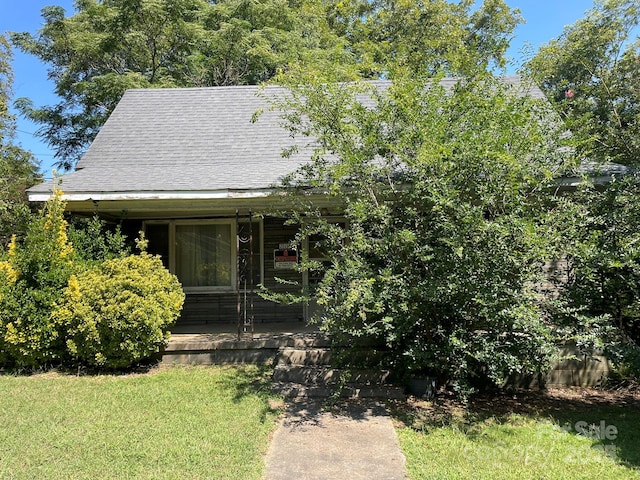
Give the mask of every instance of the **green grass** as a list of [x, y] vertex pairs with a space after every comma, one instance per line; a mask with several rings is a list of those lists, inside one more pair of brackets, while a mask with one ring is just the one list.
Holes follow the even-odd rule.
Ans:
[[[563, 479], [640, 479], [640, 406], [636, 404], [607, 404], [575, 401], [555, 402], [536, 409], [524, 404], [510, 412], [502, 406], [497, 407], [499, 400], [480, 412], [472, 406], [460, 409], [454, 414], [443, 415], [431, 406], [413, 411], [408, 423], [405, 415], [405, 426], [397, 428], [401, 447], [407, 459], [407, 467], [411, 479], [515, 479], [520, 480]], [[602, 434], [593, 428], [602, 426], [602, 421], [606, 425]], [[607, 426], [614, 426], [617, 434], [610, 428], [606, 431]], [[491, 409], [505, 412], [491, 413]], [[582, 426], [588, 430], [578, 431]]]
[[[272, 407], [278, 400], [270, 395], [269, 372], [255, 367], [233, 368], [209, 367], [175, 367], [155, 369], [146, 374], [122, 375], [76, 376], [54, 373], [29, 376], [0, 376], [0, 479], [113, 479], [260, 479], [263, 473], [264, 457], [280, 411]], [[640, 402], [573, 398], [542, 399], [534, 394], [517, 397], [494, 397], [464, 407], [454, 402], [422, 402], [407, 408], [404, 403], [395, 413], [405, 424], [397, 429], [411, 479], [460, 479], [640, 479]], [[576, 424], [615, 426], [615, 438], [597, 438], [597, 431], [590, 435], [576, 431]]]
[[0, 376], [0, 478], [23, 479], [97, 478], [176, 479], [259, 479], [263, 472], [263, 458], [279, 412], [270, 407], [269, 385], [265, 373], [257, 368], [172, 367], [157, 369], [145, 374], [118, 376], [74, 376], [52, 373], [32, 376]]

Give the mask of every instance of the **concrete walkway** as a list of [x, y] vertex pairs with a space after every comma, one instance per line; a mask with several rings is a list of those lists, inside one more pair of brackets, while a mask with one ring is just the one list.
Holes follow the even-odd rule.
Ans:
[[266, 459], [266, 480], [360, 480], [399, 480], [406, 479], [404, 455], [400, 451], [398, 440], [388, 412], [382, 404], [370, 402], [349, 403], [326, 410], [316, 400], [291, 403], [273, 438]]

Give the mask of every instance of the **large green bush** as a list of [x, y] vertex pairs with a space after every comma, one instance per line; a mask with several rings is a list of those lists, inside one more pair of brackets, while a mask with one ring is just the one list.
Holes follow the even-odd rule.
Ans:
[[[491, 76], [466, 79], [448, 90], [434, 78], [405, 75], [399, 70], [389, 88], [382, 93], [368, 85], [292, 85], [293, 97], [286, 102], [288, 126], [294, 134], [313, 136], [319, 146], [312, 161], [288, 180], [292, 191], [304, 199], [311, 187], [327, 191], [333, 202], [344, 206], [339, 213], [345, 220], [344, 230], [324, 220], [314, 206], [299, 208], [303, 235], [324, 239], [327, 260], [321, 280], [313, 293], [320, 307], [317, 322], [336, 337], [372, 337], [388, 347], [381, 361], [397, 373], [434, 376], [464, 395], [485, 383], [501, 384], [510, 374], [535, 374], [547, 370], [554, 347], [554, 329], [539, 304], [534, 288], [542, 274], [545, 259], [552, 258], [560, 242], [557, 232], [565, 213], [567, 200], [555, 194], [554, 178], [572, 161], [562, 123], [554, 121], [549, 106]], [[321, 268], [303, 259], [302, 268]]]
[[168, 338], [168, 329], [177, 319], [184, 301], [184, 294], [176, 277], [164, 268], [160, 259], [143, 252], [142, 254], [108, 260], [77, 275], [72, 276], [53, 314], [54, 319], [60, 330], [69, 353], [80, 363], [111, 368], [127, 367], [156, 353]]
[[64, 217], [65, 205], [58, 190], [52, 198], [32, 221], [24, 238], [19, 240], [14, 236], [5, 252], [0, 251], [0, 363], [19, 367], [36, 368], [53, 364], [77, 363], [113, 367], [125, 367], [155, 353], [166, 338], [166, 329], [177, 318], [185, 296], [176, 278], [163, 267], [160, 260], [143, 253], [138, 256], [127, 256], [124, 236], [117, 230], [108, 234], [103, 223], [95, 219], [86, 224], [86, 231], [79, 222], [71, 229]]
[[636, 173], [619, 178], [614, 178], [603, 190], [586, 186], [576, 197], [584, 207], [581, 216], [577, 218], [573, 226], [575, 231], [570, 234], [569, 263], [568, 279], [558, 303], [561, 307], [559, 317], [565, 319], [569, 331], [574, 334], [576, 343], [587, 352], [602, 349], [622, 374], [640, 377], [640, 205], [637, 200], [640, 195], [640, 176]]
[[63, 219], [64, 204], [57, 194], [43, 209], [40, 215], [33, 219], [23, 240], [19, 243], [14, 236], [0, 266], [0, 301], [0, 361], [14, 364], [21, 367], [33, 367], [59, 361], [64, 355], [58, 334], [50, 316], [52, 308], [66, 284], [70, 276], [77, 269], [75, 252], [67, 237], [67, 222]]

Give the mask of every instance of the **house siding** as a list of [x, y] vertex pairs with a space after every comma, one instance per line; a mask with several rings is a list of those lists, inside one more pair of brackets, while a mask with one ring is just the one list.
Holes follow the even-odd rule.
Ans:
[[[295, 239], [298, 229], [295, 225], [285, 225], [286, 218], [264, 217], [263, 222], [263, 282], [266, 288], [276, 293], [298, 292], [302, 284], [302, 273], [293, 269], [276, 269], [274, 264], [273, 253], [281, 244], [290, 243]], [[226, 291], [202, 293], [193, 293], [187, 292], [184, 306], [176, 325], [221, 324], [229, 324], [230, 328], [234, 328], [238, 321], [238, 293], [235, 289], [231, 291]], [[300, 321], [304, 320], [304, 307], [302, 303], [287, 305], [263, 299], [257, 294], [258, 286], [256, 285], [252, 296], [253, 304], [254, 322], [259, 323]], [[280, 278], [288, 282], [294, 282], [298, 285], [289, 285], [278, 282], [275, 278]], [[251, 302], [251, 296], [247, 294], [247, 303]], [[259, 252], [260, 245], [253, 247]], [[241, 291], [242, 298], [245, 292]]]

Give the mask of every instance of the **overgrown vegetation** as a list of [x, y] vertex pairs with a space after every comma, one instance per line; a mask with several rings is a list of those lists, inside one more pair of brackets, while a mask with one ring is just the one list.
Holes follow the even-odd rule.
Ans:
[[286, 117], [293, 132], [318, 139], [314, 160], [289, 179], [294, 196], [300, 196], [309, 188], [325, 192], [341, 207], [338, 214], [344, 218], [344, 227], [323, 219], [313, 204], [301, 205], [297, 222], [302, 226], [301, 237], [318, 235], [330, 261], [322, 265], [310, 260], [302, 268], [324, 268], [324, 276], [313, 294], [323, 309], [318, 320], [321, 327], [338, 336], [371, 336], [389, 347], [385, 363], [396, 371], [432, 375], [463, 393], [471, 391], [475, 382], [488, 380], [498, 384], [509, 374], [534, 372], [546, 368], [555, 340], [552, 328], [536, 300], [534, 288], [544, 262], [554, 254], [560, 242], [558, 227], [570, 205], [555, 193], [554, 180], [571, 165], [562, 126], [546, 103], [531, 98], [522, 86], [507, 85], [487, 73], [445, 87], [429, 76], [421, 77], [412, 72], [407, 75], [392, 75], [393, 83], [384, 93], [367, 84], [330, 86], [305, 82], [303, 86], [293, 85]]
[[579, 215], [567, 222], [566, 250], [569, 262], [568, 281], [558, 314], [574, 332], [577, 343], [588, 353], [594, 348], [603, 349], [617, 365], [623, 377], [639, 379], [640, 373], [640, 271], [638, 239], [640, 213], [638, 209], [639, 181], [637, 170], [639, 166], [640, 90], [637, 72], [640, 59], [640, 39], [637, 32], [640, 22], [640, 2], [636, 0], [597, 0], [583, 18], [566, 28], [562, 35], [543, 46], [525, 68], [539, 84], [576, 139], [576, 153], [581, 160], [586, 160], [593, 175], [606, 177], [612, 171], [617, 172], [606, 185], [587, 185], [573, 198], [582, 210]]
[[566, 249], [568, 257], [568, 276], [561, 286], [562, 294], [555, 303], [552, 313], [572, 334], [572, 338], [587, 356], [594, 351], [603, 351], [613, 363], [621, 377], [630, 380], [640, 378], [640, 215], [638, 203], [640, 185], [638, 175], [634, 173], [612, 180], [603, 190], [585, 186], [574, 199], [582, 205], [581, 214], [571, 226], [571, 236]]
[[[373, 337], [388, 346], [387, 365], [401, 372], [435, 376], [464, 394], [485, 382], [500, 384], [508, 375], [544, 371], [558, 344], [575, 341], [587, 356], [603, 348], [626, 379], [637, 377], [640, 350], [638, 342], [638, 195], [636, 133], [640, 118], [636, 79], [630, 74], [640, 55], [632, 34], [640, 22], [640, 6], [636, 0], [602, 0], [558, 39], [543, 47], [526, 68], [552, 101], [534, 101], [525, 90], [508, 90], [490, 71], [491, 59], [499, 59], [501, 34], [509, 30], [507, 17], [501, 17], [500, 28], [483, 39], [496, 50], [469, 49], [468, 44], [439, 51], [440, 57], [428, 48], [418, 51], [403, 43], [387, 57], [385, 77], [394, 82], [384, 93], [367, 84], [329, 85], [310, 76], [289, 78], [292, 95], [277, 105], [293, 135], [308, 136], [316, 148], [311, 162], [290, 177], [286, 187], [302, 198], [296, 223], [301, 225], [300, 245], [307, 238], [324, 249], [323, 262], [307, 259], [300, 268], [321, 271], [318, 288], [301, 296], [320, 303], [319, 325], [336, 335]], [[545, 304], [533, 287], [542, 280], [544, 261], [567, 259], [569, 280], [557, 285], [561, 293]], [[305, 204], [309, 192], [325, 192], [339, 207], [327, 221], [312, 203]], [[577, 177], [584, 174], [584, 183], [572, 195], [559, 196], [559, 180], [566, 175]], [[437, 84], [438, 74], [462, 78], [448, 90]], [[413, 22], [397, 29], [411, 39]], [[626, 170], [612, 160], [632, 168]]]

